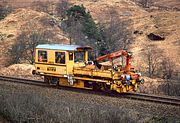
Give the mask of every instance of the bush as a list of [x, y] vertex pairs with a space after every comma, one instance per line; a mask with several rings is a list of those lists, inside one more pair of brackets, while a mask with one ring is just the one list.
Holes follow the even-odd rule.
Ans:
[[127, 109], [123, 109], [105, 106], [96, 105], [96, 104], [92, 105], [75, 102], [73, 102], [70, 100], [51, 100], [43, 96], [33, 93], [23, 93], [19, 92], [17, 93], [13, 93], [7, 92], [9, 93], [1, 93], [1, 94], [4, 99], [1, 98], [0, 102], [1, 104], [0, 108], [0, 112], [4, 117], [13, 122], [41, 122], [45, 123], [56, 122], [62, 122], [67, 123], [71, 122], [84, 123], [84, 122], [91, 123], [97, 122], [112, 123], [110, 122], [115, 123], [120, 121], [129, 122], [133, 122], [134, 120], [138, 120], [138, 118], [132, 117], [132, 115]]
[[[66, 23], [68, 26], [69, 27], [74, 26], [72, 25], [73, 21], [76, 23], [81, 23], [82, 25], [81, 30], [82, 34], [83, 32], [85, 36], [87, 36], [88, 39], [93, 39], [97, 40], [100, 39], [98, 30], [97, 26], [94, 21], [91, 15], [90, 16], [90, 12], [86, 12], [86, 10], [84, 6], [83, 5], [79, 6], [80, 5], [74, 5], [74, 6], [67, 10], [67, 15], [68, 19], [67, 19]], [[94, 43], [93, 41], [92, 43]]]
[[12, 12], [12, 7], [8, 5], [0, 5], [0, 20], [4, 19], [8, 14]]

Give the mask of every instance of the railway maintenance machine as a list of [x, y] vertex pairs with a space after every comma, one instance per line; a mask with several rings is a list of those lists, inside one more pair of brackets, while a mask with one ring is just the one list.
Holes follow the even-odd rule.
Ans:
[[38, 75], [43, 76], [46, 83], [64, 86], [69, 86], [79, 88], [99, 90], [106, 91], [115, 91], [119, 93], [123, 92], [134, 91], [138, 91], [138, 86], [144, 82], [143, 78], [142, 78], [140, 73], [133, 68], [131, 68], [132, 53], [125, 51], [127, 50], [122, 50], [96, 58], [95, 61], [88, 61], [88, 53], [92, 48], [88, 46], [71, 45], [59, 44], [41, 44], [36, 47], [35, 52], [35, 70], [31, 73]]

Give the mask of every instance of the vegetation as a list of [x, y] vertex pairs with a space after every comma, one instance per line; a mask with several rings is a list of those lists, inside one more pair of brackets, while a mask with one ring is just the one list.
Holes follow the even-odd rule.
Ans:
[[86, 11], [85, 7], [83, 5], [79, 6], [80, 5], [75, 5], [73, 6], [67, 10], [67, 15], [66, 13], [67, 18], [62, 22], [65, 24], [64, 29], [69, 35], [70, 39], [71, 39], [71, 43], [82, 45], [86, 44], [92, 46], [94, 50], [91, 57], [92, 58], [112, 52], [122, 49], [128, 48], [128, 44], [130, 44], [130, 42], [133, 42], [131, 31], [127, 28], [127, 25], [130, 25], [130, 21], [126, 21], [126, 22], [119, 19], [118, 14], [113, 8], [109, 9], [109, 15], [108, 15], [110, 19], [108, 22], [103, 22], [96, 24], [90, 13], [91, 12]]
[[22, 59], [24, 55], [23, 51], [24, 52], [26, 48], [25, 42], [24, 44], [24, 40], [26, 40], [26, 34], [21, 34], [17, 39], [17, 41], [13, 46], [11, 50], [9, 50], [9, 54], [11, 59], [10, 58], [9, 64], [15, 64], [20, 63], [21, 59], [21, 57]]
[[71, 4], [66, 0], [61, 0], [61, 1], [57, 3], [56, 8], [57, 15], [62, 18], [65, 18], [67, 13], [67, 11], [70, 7]]
[[17, 37], [17, 41], [15, 43], [12, 47], [13, 48], [9, 50], [9, 54], [11, 58], [9, 62], [9, 64], [15, 64], [23, 62], [21, 61], [26, 61], [30, 63], [31, 64], [35, 63], [34, 62], [34, 56], [35, 48], [39, 43], [43, 44], [42, 43], [48, 42], [46, 38], [45, 40], [45, 35], [44, 37], [45, 32], [36, 32], [32, 31], [29, 35], [28, 33], [24, 31], [25, 32], [23, 32]]
[[54, 89], [42, 88], [34, 86], [18, 85], [6, 83], [0, 86], [0, 114], [4, 116], [7, 119], [13, 122], [18, 123], [23, 122], [38, 123], [36, 122], [45, 123], [72, 123], [70, 122], [83, 123], [85, 122], [90, 123], [100, 122], [107, 123], [130, 122], [152, 122], [157, 120], [153, 118], [159, 118], [158, 120], [162, 120], [165, 122], [174, 122], [179, 121], [179, 111], [177, 107], [158, 104], [149, 103], [145, 103], [138, 101], [132, 101], [134, 100], [129, 101], [126, 99], [118, 99], [107, 97], [102, 98], [101, 96], [93, 95], [88, 95], [86, 94]]
[[[43, 18], [41, 18], [40, 21], [45, 28], [40, 27], [36, 27], [38, 26], [37, 24], [39, 23], [32, 21], [28, 21], [30, 22], [26, 23], [26, 26], [23, 26], [22, 25], [21, 30], [24, 30], [18, 36], [16, 39], [15, 43], [13, 44], [11, 49], [9, 49], [8, 55], [10, 55], [9, 65], [14, 64], [26, 62], [27, 63], [33, 64], [34, 60], [34, 55], [35, 47], [39, 44], [46, 43], [50, 43], [50, 38], [53, 37], [54, 37], [54, 33], [48, 30], [48, 25], [49, 26], [53, 26], [55, 24], [52, 22], [50, 22], [51, 20], [45, 17]], [[47, 29], [45, 29], [46, 27]]]
[[17, 37], [16, 41], [13, 45], [11, 49], [10, 48], [9, 53], [11, 60], [10, 58], [9, 64], [15, 64], [25, 62], [29, 62], [27, 63], [33, 64], [34, 60], [34, 56], [35, 48], [40, 42], [41, 44], [46, 42], [47, 44], [49, 41], [49, 37], [54, 35], [48, 32], [43, 30], [43, 32], [41, 29], [37, 30], [33, 29], [33, 26], [35, 26], [34, 22], [33, 24], [31, 23], [28, 28], [23, 29], [22, 33]]
[[117, 51], [121, 49], [128, 49], [129, 44], [130, 44], [135, 41], [132, 40], [134, 40], [132, 36], [132, 32], [130, 31], [131, 25], [131, 20], [126, 20], [124, 21], [119, 18], [117, 11], [112, 8], [109, 9], [109, 14], [107, 14], [107, 16], [109, 19], [109, 21], [102, 21], [99, 25], [101, 37], [101, 40], [99, 42], [99, 51], [101, 55], [102, 55], [113, 52]]
[[168, 80], [169, 79], [173, 79], [174, 77], [173, 78], [173, 73], [175, 68], [174, 67], [173, 61], [171, 59], [167, 58], [162, 55], [163, 53], [163, 51], [154, 45], [149, 45], [144, 52], [144, 60], [147, 64], [147, 69], [144, 70], [148, 72], [144, 72], [148, 74], [147, 75], [151, 78], [157, 77]]
[[51, 2], [49, 1], [43, 2], [45, 1], [36, 1], [32, 2], [32, 6], [31, 4], [32, 9], [33, 9], [40, 12], [45, 12], [50, 14], [51, 13], [49, 9], [51, 9], [49, 7], [51, 6]]
[[148, 64], [148, 70], [147, 70], [150, 78], [151, 77], [152, 77], [158, 74], [158, 70], [161, 62], [162, 56], [161, 58], [162, 51], [153, 45], [151, 45], [146, 49], [145, 54], [145, 62], [149, 63]]
[[139, 5], [144, 8], [148, 8], [152, 6], [153, 2], [153, 0], [135, 0], [135, 2]]
[[[91, 15], [89, 11], [88, 13], [83, 5], [79, 6], [80, 5], [74, 5], [66, 11], [67, 13], [65, 18], [67, 18], [68, 19], [64, 19], [62, 23], [65, 25], [63, 26], [61, 26], [67, 34], [68, 34], [71, 41], [70, 42], [71, 44], [88, 45], [92, 46], [95, 50], [97, 45], [95, 44], [100, 40], [100, 36], [99, 32], [98, 27], [95, 23]], [[92, 54], [98, 55], [97, 54], [98, 52], [94, 50]], [[94, 55], [93, 57], [95, 57]]]
[[5, 3], [1, 5], [0, 6], [0, 20], [4, 19], [8, 14], [12, 12], [12, 7], [9, 5]]
[[[68, 1], [63, 0], [58, 3], [55, 9], [57, 12], [57, 16], [61, 18], [60, 28], [63, 29], [67, 36], [69, 36], [71, 44], [90, 45], [94, 49], [90, 55], [90, 59], [92, 60], [99, 56], [116, 51], [122, 49], [128, 49], [130, 44], [134, 43], [134, 38], [131, 30], [132, 20], [124, 20], [120, 19], [117, 11], [113, 8], [109, 8], [107, 15], [108, 20], [103, 20], [98, 23], [95, 22], [90, 13], [83, 5], [76, 5], [72, 6]], [[11, 58], [9, 64], [19, 63], [24, 62], [33, 63], [33, 54], [35, 46], [40, 43], [45, 43], [50, 41], [50, 38], [54, 37], [53, 32], [44, 29], [49, 27], [46, 25], [51, 25], [52, 28], [58, 25], [59, 27], [58, 21], [52, 20], [51, 21], [46, 18], [42, 18], [40, 21], [45, 28], [37, 29], [37, 25], [32, 22], [20, 30], [24, 30], [17, 38], [15, 43], [9, 51]], [[153, 46], [149, 46], [144, 52], [144, 59], [145, 63], [149, 63], [147, 67], [143, 72], [150, 77], [156, 77], [167, 78], [169, 79], [173, 77], [172, 62], [171, 60], [165, 60], [169, 58], [162, 58], [162, 51]], [[40, 11], [44, 11], [43, 6], [40, 6], [41, 9], [35, 8]]]
[[[78, 24], [79, 22], [79, 27], [77, 27], [81, 29], [81, 34], [82, 32], [85, 37], [84, 36], [84, 40], [86, 38], [90, 40], [91, 39], [97, 40], [99, 39], [99, 35], [97, 26], [94, 21], [92, 17], [89, 12], [86, 12], [86, 10], [84, 6], [83, 5], [79, 6], [80, 5], [74, 5], [74, 6], [68, 9], [67, 12], [67, 20], [64, 22], [67, 24], [67, 28], [68, 28], [67, 31], [69, 30], [73, 30], [69, 28], [74, 28], [75, 25], [72, 24]], [[91, 42], [92, 45], [95, 42]], [[73, 35], [72, 33], [72, 37], [73, 39]], [[77, 41], [76, 39], [75, 42]]]
[[[64, 99], [62, 100], [58, 98], [54, 98], [45, 96], [43, 96], [34, 92], [29, 93], [31, 92], [18, 93], [20, 92], [13, 93], [9, 92], [5, 93], [1, 91], [0, 110], [0, 114], [3, 114], [4, 117], [9, 120], [13, 122], [41, 122], [45, 123], [56, 122], [68, 122], [66, 123], [73, 122], [83, 123], [86, 122], [116, 122], [121, 121], [128, 122], [132, 122], [133, 120], [137, 120], [136, 118], [132, 118], [127, 115], [128, 116], [122, 114], [124, 113], [128, 113], [128, 110], [126, 109], [121, 110], [117, 108], [105, 106], [95, 105], [91, 105], [84, 103], [76, 102], [72, 101], [69, 99]], [[104, 112], [103, 114], [100, 112]]]
[[162, 78], [165, 79], [172, 79], [173, 77], [173, 73], [175, 69], [173, 61], [169, 58], [164, 58], [161, 63], [161, 66], [162, 76], [163, 74]]

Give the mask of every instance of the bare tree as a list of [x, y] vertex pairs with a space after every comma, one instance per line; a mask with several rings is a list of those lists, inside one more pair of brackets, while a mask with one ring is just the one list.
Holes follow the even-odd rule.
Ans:
[[50, 10], [49, 10], [52, 5], [52, 2], [48, 1], [35, 1], [31, 3], [33, 4], [31, 6], [33, 7], [31, 8], [37, 11], [42, 12], [50, 13]]
[[124, 21], [119, 18], [117, 11], [112, 8], [111, 8], [108, 15], [110, 19], [110, 20], [106, 22], [100, 23], [100, 27], [101, 37], [102, 39], [100, 45], [101, 48], [104, 48], [104, 51], [102, 52], [103, 49], [101, 49], [101, 53], [99, 54], [104, 54], [108, 53], [122, 49], [127, 49], [129, 44], [132, 42], [133, 42], [132, 33], [129, 28], [131, 23], [131, 20], [128, 20]]
[[24, 55], [24, 53], [26, 49], [26, 45], [24, 41], [25, 39], [26, 41], [26, 34], [22, 34], [18, 36], [16, 40], [16, 43], [11, 47], [13, 48], [8, 51], [10, 52], [8, 52], [10, 57], [8, 58], [10, 58], [9, 61], [9, 65], [14, 64], [20, 63], [20, 62]]
[[34, 57], [35, 47], [40, 43], [48, 42], [48, 40], [46, 40], [44, 36], [44, 32], [37, 31], [36, 33], [35, 31], [28, 33], [30, 32], [25, 31], [23, 32], [18, 36], [14, 45], [13, 45], [11, 50], [9, 50], [10, 58], [11, 58], [9, 64], [13, 64], [20, 63], [24, 61], [25, 62], [27, 62], [31, 64], [34, 62]]
[[77, 44], [80, 45], [89, 45], [93, 47], [94, 43], [95, 43], [94, 40], [99, 38], [98, 37], [97, 35], [98, 33], [98, 29], [91, 15], [90, 16], [90, 12], [86, 11], [86, 9], [83, 5], [79, 6], [80, 5], [75, 5], [73, 6], [67, 10], [67, 12], [66, 19], [63, 20], [61, 24], [61, 28], [68, 34], [70, 39], [71, 39], [71, 43]]
[[70, 7], [70, 3], [66, 0], [59, 0], [59, 1], [56, 6], [57, 15], [62, 18], [66, 18], [65, 17], [67, 13], [67, 11]]
[[161, 63], [161, 67], [163, 67], [161, 69], [163, 73], [163, 77], [162, 75], [163, 79], [171, 79], [174, 71], [174, 65], [173, 61], [169, 58], [164, 58]]
[[156, 73], [157, 76], [158, 73], [156, 72], [160, 72], [158, 70], [160, 66], [160, 64], [162, 60], [162, 51], [155, 46], [153, 45], [149, 45], [151, 46], [148, 46], [145, 52], [145, 61], [147, 62], [148, 66], [148, 71], [149, 77], [153, 77]]
[[85, 35], [82, 31], [83, 27], [82, 23], [80, 21], [76, 21], [72, 18], [73, 19], [69, 22], [69, 26], [67, 26], [66, 30], [68, 33], [69, 38], [70, 40], [70, 44], [74, 44], [83, 45], [87, 44], [86, 36]]
[[139, 2], [138, 2], [141, 6], [145, 8], [149, 8], [152, 4], [153, 3], [152, 0], [139, 0]]
[[46, 40], [43, 40], [44, 37], [42, 36], [44, 35], [38, 32], [32, 32], [29, 36], [27, 41], [26, 44], [26, 49], [25, 53], [26, 53], [25, 59], [28, 60], [29, 63], [33, 64], [34, 60], [35, 47], [40, 43], [42, 43]]
[[9, 5], [8, 2], [4, 1], [1, 3], [0, 4], [0, 20], [5, 18], [8, 14], [12, 12], [13, 10], [12, 6]]

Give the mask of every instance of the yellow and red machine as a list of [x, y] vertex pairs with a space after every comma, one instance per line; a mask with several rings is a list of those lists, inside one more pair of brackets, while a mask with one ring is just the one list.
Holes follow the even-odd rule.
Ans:
[[139, 85], [145, 81], [141, 78], [141, 73], [136, 72], [134, 68], [131, 68], [131, 64], [132, 54], [124, 50], [120, 50], [120, 51], [102, 56], [98, 58], [93, 62], [88, 60], [88, 53], [91, 47], [87, 46], [71, 45], [57, 44], [44, 44], [36, 46], [35, 57], [35, 66], [36, 70], [32, 73], [39, 75], [44, 76], [44, 81], [49, 83], [58, 85], [69, 86], [79, 88], [92, 89], [108, 91], [115, 91], [120, 93], [130, 91], [137, 91]]

